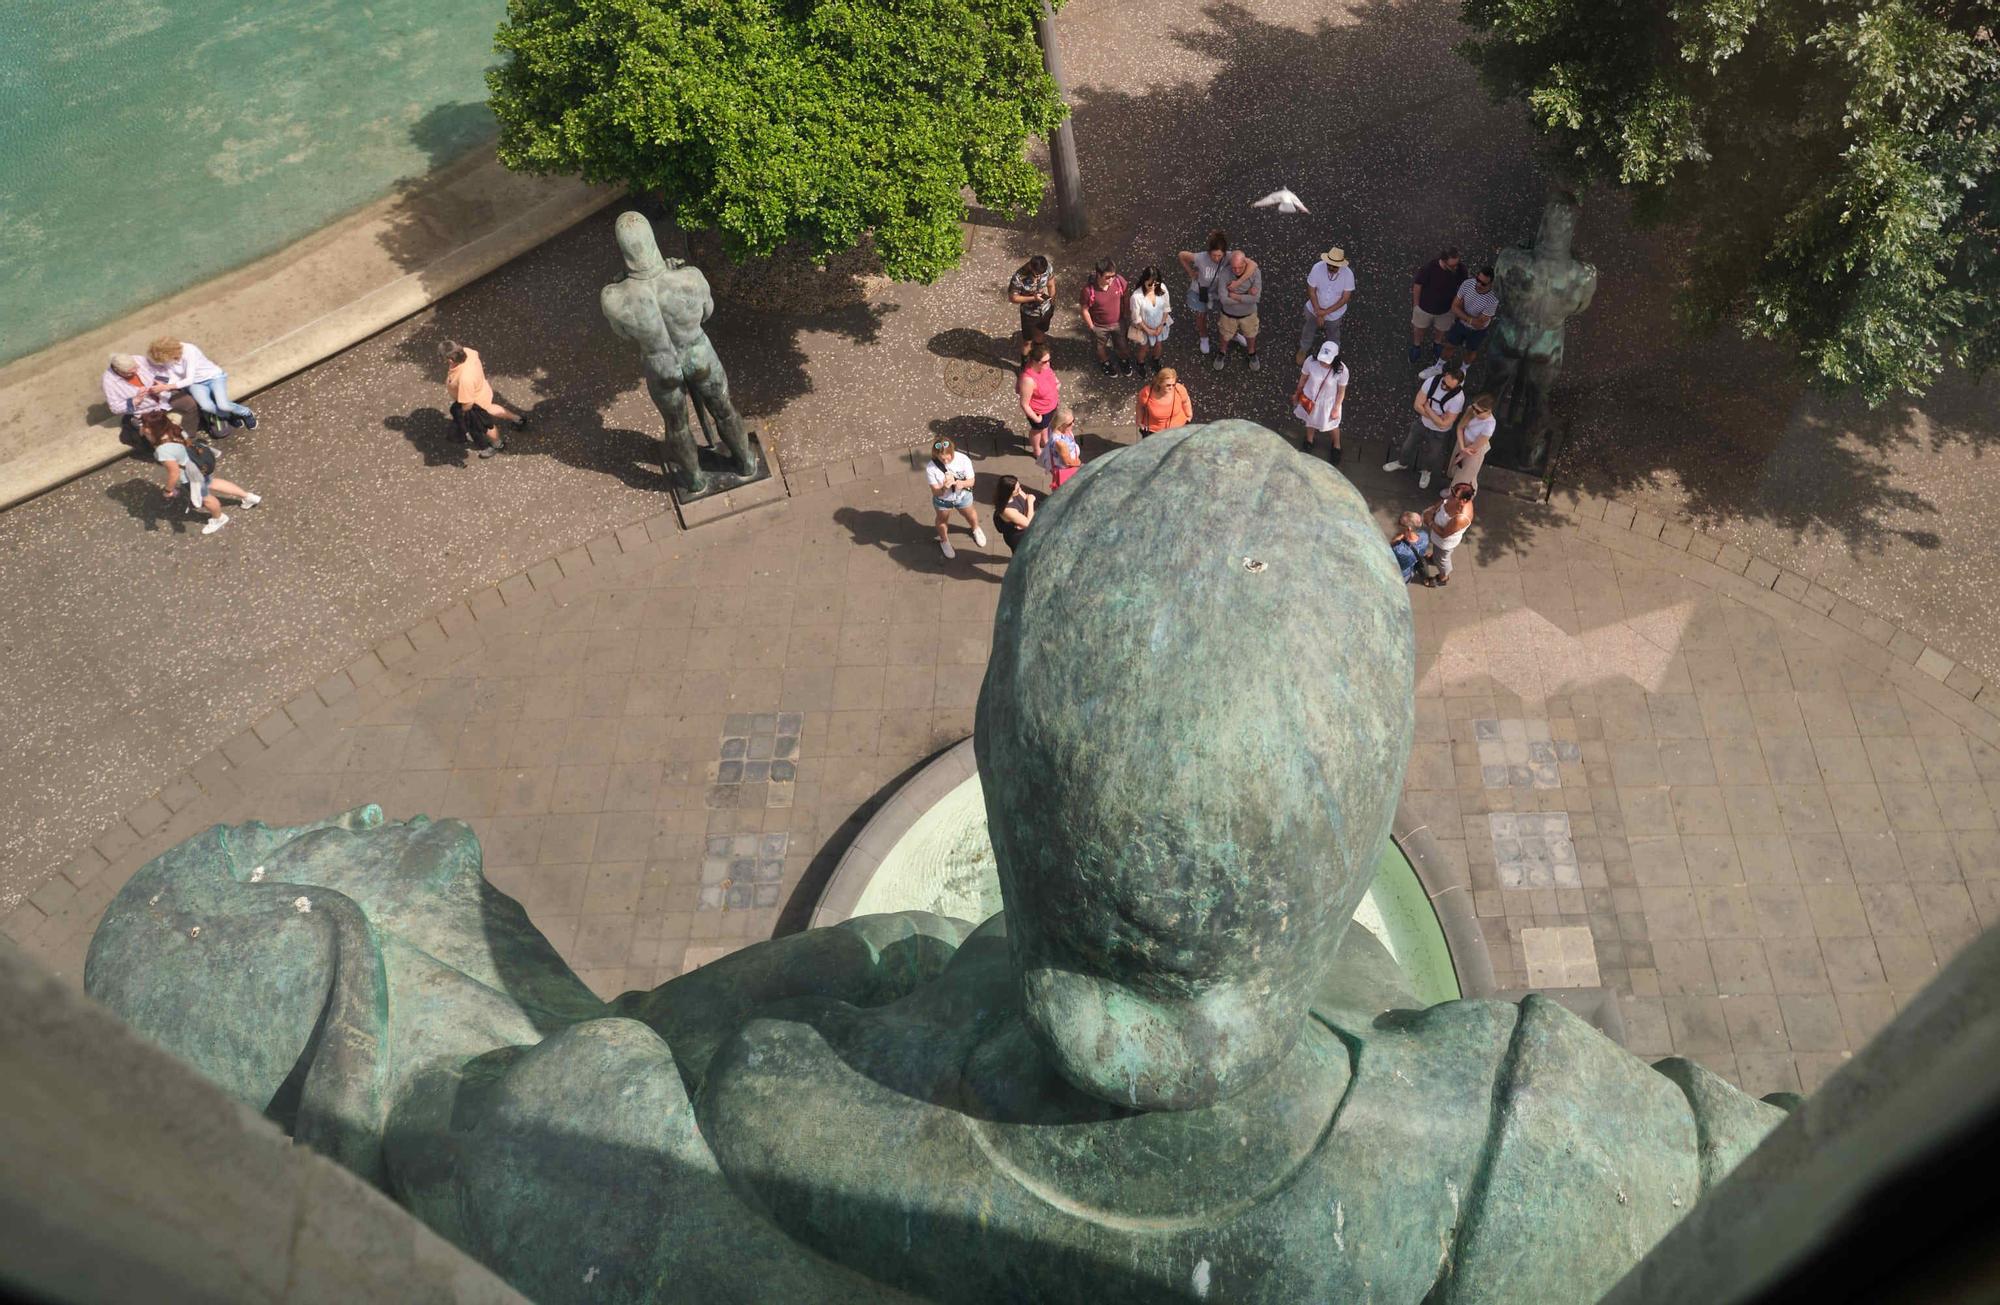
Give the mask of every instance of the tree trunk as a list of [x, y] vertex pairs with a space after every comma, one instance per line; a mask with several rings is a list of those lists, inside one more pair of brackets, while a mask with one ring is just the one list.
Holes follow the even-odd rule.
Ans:
[[[1066, 115], [1049, 140], [1051, 164], [1058, 212], [1056, 229], [1065, 241], [1074, 241], [1088, 234], [1089, 226], [1084, 204], [1070, 118]], [[1056, 34], [1054, 14], [1048, 0], [1043, 0], [1037, 31], [1045, 69], [1055, 83], [1059, 96], [1068, 104], [1068, 96]]]

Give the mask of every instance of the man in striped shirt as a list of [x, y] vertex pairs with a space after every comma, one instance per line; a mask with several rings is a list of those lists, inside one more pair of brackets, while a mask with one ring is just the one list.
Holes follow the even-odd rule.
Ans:
[[[1495, 269], [1486, 265], [1459, 286], [1450, 311], [1454, 319], [1445, 338], [1443, 357], [1447, 366], [1456, 366], [1462, 371], [1467, 370], [1476, 359], [1497, 311], [1499, 299], [1494, 280]], [[1467, 350], [1462, 363], [1456, 361], [1460, 348]]]

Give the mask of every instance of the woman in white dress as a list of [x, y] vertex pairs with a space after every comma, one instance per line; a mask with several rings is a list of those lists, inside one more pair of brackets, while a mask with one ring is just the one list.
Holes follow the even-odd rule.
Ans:
[[1334, 465], [1341, 464], [1340, 422], [1350, 372], [1340, 357], [1340, 344], [1327, 340], [1315, 355], [1303, 364], [1293, 398], [1293, 415], [1305, 424], [1306, 433], [1303, 450], [1313, 450], [1318, 433], [1325, 432], [1330, 438], [1329, 461]]

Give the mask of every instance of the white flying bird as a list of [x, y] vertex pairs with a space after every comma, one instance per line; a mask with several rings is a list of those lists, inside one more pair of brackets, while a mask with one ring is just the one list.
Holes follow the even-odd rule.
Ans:
[[1281, 188], [1252, 203], [1252, 207], [1265, 208], [1276, 207], [1281, 214], [1310, 213], [1307, 207], [1291, 190]]

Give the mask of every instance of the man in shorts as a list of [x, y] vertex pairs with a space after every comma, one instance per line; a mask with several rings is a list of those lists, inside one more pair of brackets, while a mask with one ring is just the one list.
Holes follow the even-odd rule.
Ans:
[[1457, 364], [1460, 371], [1466, 371], [1476, 359], [1496, 313], [1499, 300], [1493, 267], [1486, 266], [1460, 284], [1452, 306], [1453, 321], [1446, 335], [1443, 358], [1447, 366], [1453, 365], [1460, 350], [1466, 350], [1463, 362]]
[[1328, 342], [1338, 344], [1343, 321], [1355, 288], [1354, 275], [1342, 248], [1334, 247], [1324, 252], [1309, 274], [1300, 341], [1295, 361], [1304, 365], [1315, 351], [1322, 336]]
[[1038, 254], [1029, 259], [1013, 274], [1008, 287], [1008, 298], [1018, 309], [1022, 337], [1021, 350], [1024, 361], [1032, 348], [1038, 344], [1046, 345], [1054, 308], [1056, 285], [1051, 264], [1046, 256]]
[[1440, 356], [1446, 331], [1453, 321], [1451, 309], [1456, 292], [1463, 278], [1458, 249], [1449, 246], [1436, 258], [1416, 269], [1411, 285], [1411, 341], [1409, 360], [1413, 365], [1421, 361], [1423, 347], [1428, 335], [1433, 362]]
[[[1230, 248], [1227, 234], [1219, 228], [1209, 232], [1203, 252], [1180, 250], [1177, 257], [1190, 280], [1185, 304], [1193, 314], [1200, 351], [1205, 355], [1211, 351], [1209, 324], [1211, 313], [1217, 309], [1220, 295], [1230, 278], [1225, 268], [1230, 259]], [[1248, 265], [1254, 272], [1256, 265], [1252, 259]]]
[[1133, 365], [1120, 327], [1124, 317], [1127, 282], [1116, 270], [1114, 260], [1107, 258], [1099, 261], [1084, 283], [1080, 299], [1080, 310], [1103, 373], [1107, 376], [1132, 373]]
[[1215, 370], [1225, 370], [1229, 350], [1234, 338], [1241, 334], [1247, 353], [1251, 372], [1261, 371], [1261, 362], [1257, 356], [1257, 338], [1260, 326], [1258, 307], [1262, 289], [1261, 272], [1241, 250], [1231, 252], [1225, 270], [1216, 276], [1217, 303], [1220, 313], [1218, 329], [1219, 353], [1213, 363]]
[[954, 510], [961, 514], [969, 526], [976, 546], [985, 547], [986, 541], [974, 501], [975, 474], [968, 456], [956, 450], [954, 442], [946, 437], [934, 441], [931, 457], [924, 468], [935, 514], [935, 526], [941, 552], [947, 560], [956, 556], [948, 537], [950, 515]]

